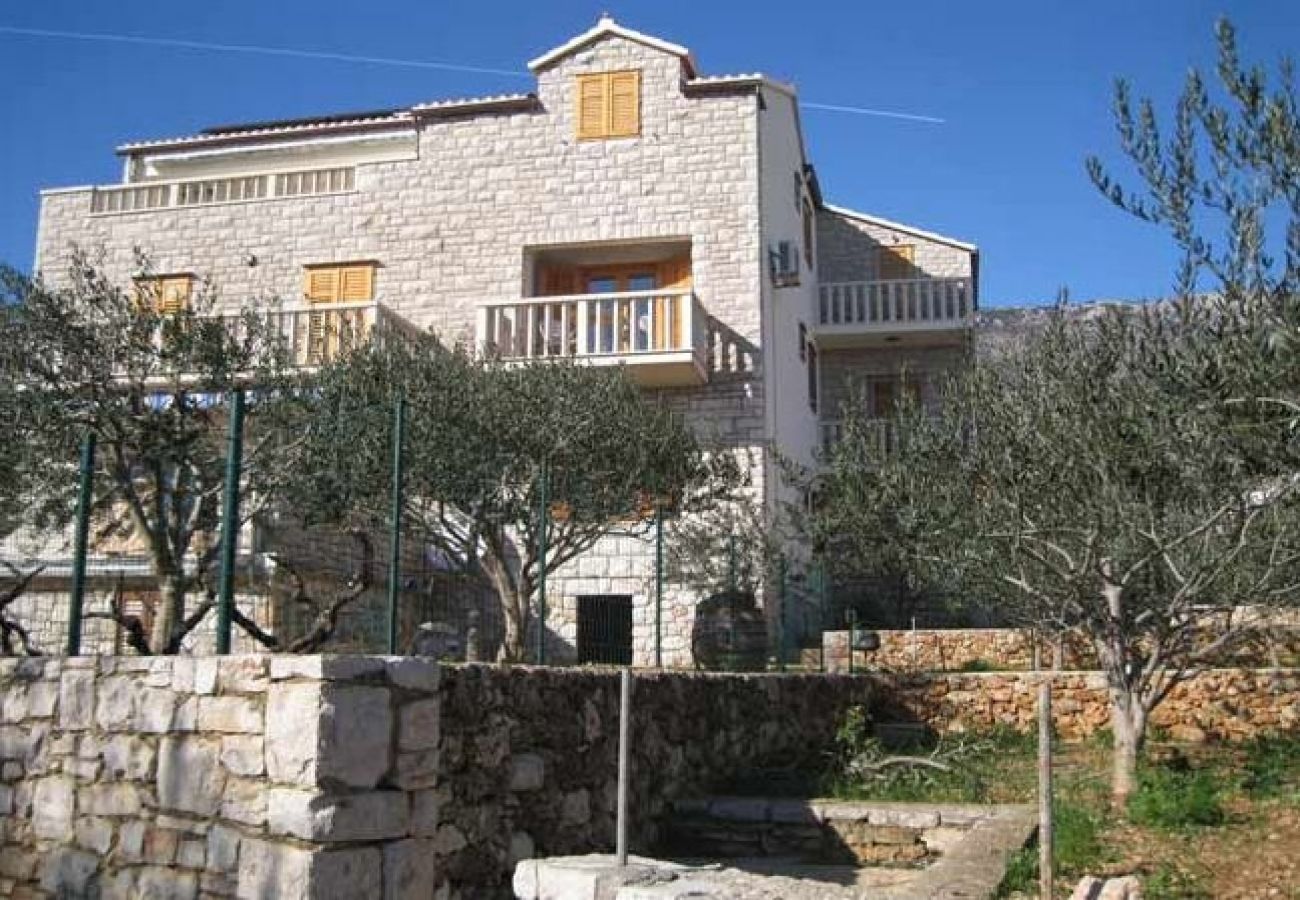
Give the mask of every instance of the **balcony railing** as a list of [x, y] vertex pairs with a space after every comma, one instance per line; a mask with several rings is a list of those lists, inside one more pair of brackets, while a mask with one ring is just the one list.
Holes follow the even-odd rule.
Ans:
[[352, 167], [334, 168], [175, 181], [154, 181], [93, 188], [90, 211], [95, 214], [129, 213], [149, 210], [284, 198], [347, 192], [354, 189], [356, 170]]
[[[887, 419], [867, 419], [860, 424], [863, 428], [869, 455], [872, 460], [882, 459], [898, 450], [899, 422]], [[822, 453], [829, 453], [843, 438], [845, 426], [841, 420], [827, 420], [820, 422], [821, 438]]]
[[691, 291], [640, 291], [630, 292], [531, 298], [486, 303], [479, 308], [478, 337], [483, 351], [510, 360], [570, 359], [590, 364], [627, 364], [635, 380], [647, 386], [672, 386], [704, 383], [707, 371], [707, 320], [699, 301]]
[[[293, 366], [314, 367], [330, 362], [368, 342], [374, 335], [389, 332], [413, 334], [419, 330], [379, 301], [297, 304], [278, 307], [264, 313], [272, 331], [283, 341], [288, 359]], [[231, 330], [237, 331], [244, 326], [244, 315], [239, 313], [222, 313], [212, 316], [226, 322]]]
[[964, 278], [923, 278], [913, 279], [831, 283], [820, 285], [818, 315], [819, 335], [879, 334], [964, 329], [972, 326], [974, 307], [971, 280]]

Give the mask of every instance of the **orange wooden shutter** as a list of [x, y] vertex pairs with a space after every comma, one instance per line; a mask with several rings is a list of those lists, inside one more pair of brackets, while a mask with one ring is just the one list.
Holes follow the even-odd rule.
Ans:
[[578, 139], [589, 139], [605, 137], [609, 106], [608, 81], [604, 73], [578, 76], [578, 97], [576, 121]]
[[373, 266], [369, 264], [346, 266], [341, 269], [340, 284], [340, 299], [345, 302], [359, 302], [373, 300]]
[[878, 277], [882, 279], [900, 279], [913, 277], [914, 271], [913, 265], [915, 248], [913, 245], [902, 244], [880, 247], [878, 251]]
[[626, 71], [609, 73], [609, 120], [608, 135], [617, 137], [638, 135], [640, 130], [640, 71]]
[[313, 303], [322, 303], [337, 302], [340, 294], [340, 270], [336, 267], [316, 267], [307, 270], [304, 290], [307, 300]]
[[161, 279], [161, 285], [158, 296], [158, 313], [165, 315], [174, 314], [183, 310], [188, 306], [191, 294], [192, 280], [189, 276], [173, 276]]
[[577, 293], [576, 281], [577, 273], [573, 268], [558, 266], [546, 266], [541, 269], [538, 281], [539, 287], [539, 293], [543, 296], [562, 296]]
[[[661, 349], [674, 349], [682, 347], [682, 334], [686, 303], [690, 302], [688, 298], [676, 297], [662, 297], [657, 299], [655, 338], [656, 346]], [[691, 265], [689, 256], [682, 256], [665, 261], [660, 264], [659, 276], [660, 286], [666, 291], [686, 291], [692, 287]]]

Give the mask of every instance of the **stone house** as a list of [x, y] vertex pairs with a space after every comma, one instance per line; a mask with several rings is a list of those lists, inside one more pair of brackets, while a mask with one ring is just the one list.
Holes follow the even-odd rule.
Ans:
[[[972, 245], [827, 203], [806, 153], [796, 89], [760, 74], [705, 75], [688, 49], [602, 18], [597, 25], [528, 63], [536, 84], [528, 93], [429, 102], [407, 108], [210, 128], [196, 135], [124, 144], [121, 184], [43, 190], [35, 269], [57, 282], [73, 244], [98, 250], [109, 273], [128, 283], [137, 276], [135, 247], [147, 251], [167, 302], [184, 303], [199, 279], [211, 279], [227, 303], [279, 297], [275, 311], [302, 364], [316, 363], [380, 320], [433, 331], [447, 342], [465, 341], [510, 358], [564, 357], [595, 365], [624, 365], [646, 392], [746, 459], [755, 498], [768, 509], [792, 495], [775, 466], [777, 454], [811, 467], [836, 430], [844, 403], [865, 401], [882, 420], [904, 391], [926, 396], [930, 375], [960, 364], [968, 347], [978, 296], [978, 250]], [[551, 580], [548, 622], [557, 659], [653, 659], [652, 544], [642, 537], [611, 537]], [[664, 663], [688, 663], [695, 594], [670, 585], [661, 608]], [[795, 631], [817, 627], [815, 609], [782, 610]], [[596, 620], [617, 623], [611, 643], [591, 644]]]

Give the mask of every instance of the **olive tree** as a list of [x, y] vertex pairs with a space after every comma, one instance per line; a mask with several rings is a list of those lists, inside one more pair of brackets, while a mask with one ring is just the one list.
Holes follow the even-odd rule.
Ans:
[[[383, 341], [322, 371], [316, 399], [318, 425], [308, 430], [307, 481], [295, 491], [309, 520], [369, 528], [381, 527], [389, 516], [393, 403], [401, 395], [408, 403], [402, 521], [412, 537], [438, 549], [444, 557], [491, 587], [500, 600], [505, 626], [503, 656], [523, 660], [540, 579], [575, 559], [611, 531], [644, 519], [656, 503], [684, 512], [730, 490], [734, 472], [725, 454], [710, 454], [677, 414], [646, 397], [622, 371], [557, 361], [517, 364], [479, 358], [461, 348], [446, 348], [430, 335]], [[539, 541], [544, 511], [547, 531], [545, 555]]]
[[[160, 303], [147, 277], [136, 290], [111, 280], [83, 253], [74, 253], [66, 277], [55, 284], [0, 268], [0, 304], [6, 309], [0, 366], [16, 388], [6, 398], [22, 427], [18, 435], [21, 451], [9, 459], [26, 492], [20, 513], [9, 520], [44, 533], [66, 533], [75, 515], [78, 446], [88, 433], [97, 439], [92, 541], [128, 532], [147, 555], [160, 598], [149, 630], [115, 603], [110, 614], [126, 629], [131, 645], [140, 653], [173, 653], [213, 606], [209, 585], [219, 542], [219, 495], [224, 483], [226, 395], [233, 388], [251, 386], [244, 466], [242, 524], [273, 498], [286, 470], [293, 466], [293, 430], [272, 425], [285, 405], [291, 380], [279, 334], [265, 315], [248, 310], [216, 317], [217, 291], [203, 284], [184, 305]], [[139, 258], [139, 272], [149, 276], [148, 260]]]

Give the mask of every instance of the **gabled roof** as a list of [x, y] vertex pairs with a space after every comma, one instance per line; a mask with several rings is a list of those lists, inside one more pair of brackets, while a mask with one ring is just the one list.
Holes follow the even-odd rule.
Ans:
[[687, 48], [619, 25], [611, 16], [603, 15], [596, 25], [561, 45], [528, 62], [528, 68], [535, 73], [549, 66], [595, 40], [608, 36], [617, 36], [680, 57], [689, 75], [694, 76], [697, 68], [692, 54]]
[[830, 204], [823, 204], [823, 208], [833, 213], [875, 225], [909, 234], [924, 239], [944, 244], [973, 253], [978, 253], [978, 246], [957, 239], [890, 220], [856, 211], [851, 209]]

